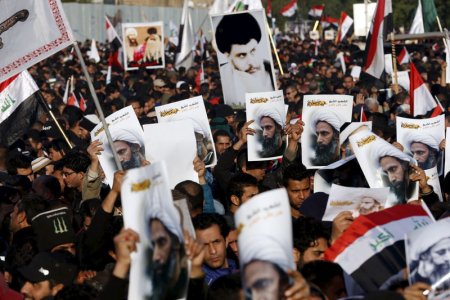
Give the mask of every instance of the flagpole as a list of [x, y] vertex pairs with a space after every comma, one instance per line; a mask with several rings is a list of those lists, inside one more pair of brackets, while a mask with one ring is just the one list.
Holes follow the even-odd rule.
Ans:
[[270, 29], [269, 25], [267, 21], [267, 18], [265, 18], [265, 21], [269, 36], [272, 47], [275, 54], [276, 59], [280, 70], [281, 75], [284, 75], [284, 73], [279, 57], [276, 46], [275, 45], [272, 35], [270, 33]]
[[85, 63], [78, 45], [77, 40], [73, 44], [78, 57], [85, 77], [88, 84], [89, 89], [95, 104], [100, 119], [103, 125], [108, 142], [110, 145], [115, 162], [118, 170], [123, 170], [120, 160], [116, 152], [112, 138], [106, 121], [100, 104], [96, 94], [90, 77]]
[[[436, 15], [436, 17], [439, 29], [441, 33], [443, 33], [443, 29], [441, 24], [440, 19], [438, 15]], [[446, 38], [443, 38], [443, 41], [444, 45], [448, 47], [446, 40]]]
[[70, 149], [73, 149], [73, 147], [71, 143], [65, 133], [61, 126], [54, 115], [52, 111], [44, 99], [40, 91], [37, 92], [39, 102], [50, 115], [52, 119], [55, 123], [58, 129], [62, 135], [64, 139], [68, 145]]
[[393, 74], [394, 72], [393, 80], [394, 78], [394, 84], [393, 86], [395, 95], [396, 93], [397, 95], [399, 91], [398, 86], [398, 81], [397, 66], [397, 62], [395, 46], [395, 41], [394, 34], [392, 31], [391, 36], [392, 54]]

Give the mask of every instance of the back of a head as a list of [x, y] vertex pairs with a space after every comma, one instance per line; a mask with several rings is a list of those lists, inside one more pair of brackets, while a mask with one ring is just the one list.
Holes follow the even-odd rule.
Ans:
[[223, 276], [217, 279], [209, 286], [206, 299], [209, 300], [228, 300], [241, 299], [242, 283], [241, 277], [240, 273], [234, 273], [234, 274]]
[[14, 152], [16, 153], [10, 153], [10, 154], [7, 161], [7, 172], [12, 175], [16, 175], [17, 173], [17, 169], [26, 169], [31, 168], [32, 162], [32, 158], [21, 153]]
[[325, 286], [326, 287], [330, 285], [333, 278], [338, 277], [343, 278], [343, 270], [338, 264], [328, 261], [321, 260], [317, 260], [305, 264], [301, 270], [302, 275], [306, 280], [315, 284], [323, 290]]
[[191, 211], [194, 211], [203, 210], [203, 203], [204, 201], [203, 190], [200, 184], [190, 180], [186, 180], [177, 184], [174, 189], [179, 192], [183, 193], [186, 197], [190, 207]]
[[294, 247], [302, 253], [314, 244], [314, 242], [320, 238], [329, 239], [329, 233], [322, 224], [321, 222], [309, 217], [302, 217], [295, 220], [293, 226], [294, 240], [293, 238]]
[[40, 196], [49, 201], [58, 199], [60, 197], [61, 193], [61, 186], [58, 180], [58, 179], [53, 176], [47, 175], [41, 175], [34, 180], [32, 184], [32, 187], [35, 193]]
[[66, 106], [63, 111], [63, 115], [68, 121], [70, 129], [71, 128], [73, 128], [79, 120], [80, 121], [83, 117], [83, 113], [80, 108], [79, 108], [75, 106]]
[[50, 206], [49, 202], [45, 199], [39, 195], [35, 194], [28, 194], [23, 197], [18, 203], [18, 212], [25, 212], [26, 217], [28, 224], [31, 224], [31, 220], [37, 215], [47, 210]]

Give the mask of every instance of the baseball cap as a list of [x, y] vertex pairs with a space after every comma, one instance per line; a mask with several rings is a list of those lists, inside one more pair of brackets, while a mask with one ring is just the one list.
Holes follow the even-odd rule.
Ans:
[[154, 79], [153, 85], [157, 87], [162, 87], [166, 86], [166, 83], [161, 79], [156, 79], [155, 81]]
[[57, 252], [53, 253], [41, 252], [34, 257], [29, 265], [26, 266], [19, 269], [19, 271], [26, 280], [33, 283], [36, 283], [48, 280], [54, 280], [57, 284], [61, 283], [66, 286], [72, 284], [78, 272], [76, 263], [74, 262], [74, 258], [68, 254]]

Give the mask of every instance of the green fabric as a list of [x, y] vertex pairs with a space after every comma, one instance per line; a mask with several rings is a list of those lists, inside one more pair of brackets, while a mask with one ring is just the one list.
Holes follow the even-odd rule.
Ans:
[[422, 8], [424, 27], [424, 31], [426, 32], [430, 32], [432, 28], [436, 21], [437, 23], [437, 13], [436, 8], [434, 2], [434, 0], [423, 0], [422, 3]]

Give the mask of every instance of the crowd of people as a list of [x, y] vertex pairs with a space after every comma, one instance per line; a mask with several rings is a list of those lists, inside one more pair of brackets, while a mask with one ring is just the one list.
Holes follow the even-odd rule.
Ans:
[[[367, 293], [337, 264], [324, 260], [324, 253], [355, 220], [350, 212], [341, 213], [331, 222], [322, 222], [326, 194], [313, 192], [315, 170], [306, 168], [302, 163], [300, 139], [305, 125], [301, 120], [304, 94], [338, 94], [354, 96], [353, 121], [359, 121], [362, 106], [368, 119], [372, 121], [372, 131], [390, 143], [396, 144], [395, 117], [410, 117], [409, 93], [401, 88], [398, 93], [388, 94], [386, 88], [370, 80], [353, 78], [350, 73], [353, 66], [362, 65], [362, 52], [356, 45], [346, 41], [338, 45], [331, 41], [322, 41], [320, 45], [309, 39], [301, 40], [296, 33], [276, 35], [276, 42], [284, 74], [278, 73], [276, 80], [278, 89], [283, 90], [288, 110], [287, 121], [299, 118], [297, 122], [284, 126], [272, 120], [273, 127], [288, 140], [282, 159], [269, 161], [248, 161], [246, 145], [248, 135], [255, 134], [243, 112], [224, 104], [217, 55], [210, 43], [207, 47], [210, 56], [203, 62], [204, 56], [197, 51], [192, 68], [174, 68], [175, 46], [166, 40], [165, 68], [127, 72], [113, 66], [111, 78], [107, 78], [109, 47], [103, 43], [98, 46], [101, 58], [99, 64], [87, 60], [88, 41], [81, 47], [87, 61], [87, 68], [105, 116], [131, 104], [141, 125], [156, 123], [155, 107], [201, 95], [206, 107], [218, 160], [214, 167], [206, 168], [202, 160], [196, 159], [192, 166], [198, 174], [199, 182], [181, 181], [173, 191], [174, 197], [186, 198], [196, 235], [185, 240], [186, 255], [191, 258], [187, 299], [241, 299], [258, 295], [266, 288], [267, 282], [247, 282], [248, 290], [242, 288], [237, 240], [238, 230], [232, 218], [238, 207], [259, 193], [282, 187], [287, 190], [291, 210], [294, 246], [293, 251], [297, 269], [288, 271], [279, 299], [335, 299], [362, 295], [363, 299], [426, 299], [423, 292], [431, 287], [422, 282], [409, 285], [406, 273], [379, 292]], [[91, 138], [90, 133], [98, 122], [97, 112], [77, 57], [66, 49], [30, 68], [29, 72], [37, 83], [44, 100], [57, 119], [68, 139], [64, 138], [55, 123], [45, 111], [24, 132], [22, 138], [9, 145], [0, 145], [1, 224], [0, 231], [0, 299], [123, 299], [127, 297], [128, 276], [132, 253], [139, 242], [139, 234], [123, 227], [121, 202], [132, 200], [121, 198], [121, 183], [126, 171], [116, 172], [112, 186], [106, 185], [98, 157], [107, 145]], [[431, 91], [440, 101], [445, 111], [446, 127], [450, 127], [450, 90], [445, 83], [445, 53], [424, 45], [412, 45], [411, 57]], [[436, 219], [448, 216], [450, 211], [448, 200], [450, 180], [445, 174], [440, 177], [444, 202], [439, 202], [438, 196], [428, 184], [418, 156], [419, 166], [414, 168], [417, 175], [410, 180], [419, 182], [419, 197], [424, 200]], [[140, 165], [148, 163], [140, 153], [139, 141], [116, 146], [121, 161], [129, 162], [135, 154]], [[340, 129], [323, 122], [317, 122], [322, 125], [317, 138], [318, 152], [324, 151]], [[64, 104], [65, 81], [74, 76], [74, 96], [86, 100], [84, 109]], [[155, 241], [154, 259], [159, 252], [161, 264], [165, 263], [165, 243], [180, 241], [172, 234]], [[157, 289], [152, 299], [176, 299], [180, 296], [175, 289]], [[336, 155], [348, 155], [352, 150], [345, 146], [333, 148]], [[347, 70], [343, 72], [337, 53], [343, 52]], [[352, 176], [352, 170], [345, 169], [339, 178], [344, 179]], [[199, 76], [201, 62], [204, 69], [204, 81]], [[174, 271], [168, 266], [158, 275]], [[446, 144], [439, 141], [435, 145], [442, 150]], [[359, 186], [368, 187], [362, 179]], [[277, 150], [282, 143], [277, 139]]]

